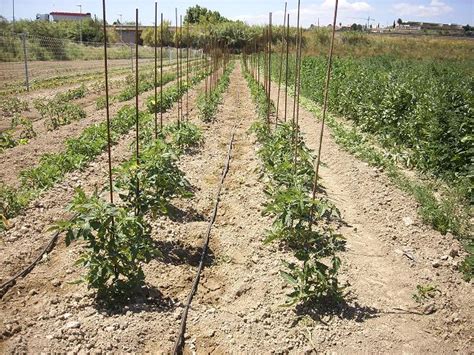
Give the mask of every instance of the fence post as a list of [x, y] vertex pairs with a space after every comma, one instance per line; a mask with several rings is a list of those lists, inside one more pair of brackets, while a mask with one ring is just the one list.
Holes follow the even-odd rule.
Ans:
[[132, 42], [130, 42], [130, 55], [131, 65], [131, 69], [132, 73], [134, 72], [133, 63], [133, 53]]
[[29, 83], [28, 64], [27, 54], [26, 41], [26, 34], [22, 32], [21, 37], [23, 49], [24, 59], [25, 77], [25, 82], [27, 90], [28, 92], [29, 90]]

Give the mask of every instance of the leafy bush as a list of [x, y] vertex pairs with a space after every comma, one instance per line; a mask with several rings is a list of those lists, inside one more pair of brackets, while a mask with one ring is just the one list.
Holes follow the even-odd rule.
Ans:
[[[430, 173], [449, 182], [463, 181], [472, 175], [471, 168], [474, 122], [474, 79], [463, 67], [454, 63], [436, 63], [428, 61], [412, 61], [381, 57], [364, 59], [338, 58], [334, 61], [333, 74], [329, 96], [329, 108], [353, 121], [363, 131], [374, 134], [380, 142], [391, 154], [394, 160]], [[301, 75], [302, 85], [301, 94], [319, 104], [322, 104], [324, 82], [326, 67], [326, 59], [321, 57], [306, 57], [303, 61]], [[274, 58], [273, 76], [278, 75], [278, 59]], [[294, 83], [294, 68], [290, 68], [290, 82]]]
[[81, 255], [77, 262], [88, 269], [84, 279], [90, 288], [96, 289], [98, 298], [110, 304], [116, 301], [124, 301], [139, 287], [143, 285], [145, 278], [141, 264], [149, 262], [156, 253], [151, 236], [151, 228], [142, 215], [136, 215], [126, 208], [117, 206], [101, 199], [97, 191], [89, 198], [80, 188], [74, 197], [70, 210], [76, 214], [71, 220], [58, 222], [54, 229], [66, 232], [66, 244], [69, 245], [73, 240], [81, 239], [85, 241]]
[[48, 130], [52, 130], [56, 129], [61, 126], [69, 124], [73, 121], [81, 119], [86, 117], [86, 113], [81, 106], [67, 102], [65, 102], [54, 99], [54, 100], [43, 102], [40, 100], [36, 100], [34, 104], [35, 107], [39, 112], [42, 118], [45, 119], [45, 124]]
[[29, 106], [27, 101], [20, 100], [19, 98], [15, 97], [11, 97], [9, 98], [5, 98], [0, 101], [0, 109], [2, 112], [4, 116], [9, 117], [21, 112], [29, 110]]
[[177, 151], [185, 151], [190, 148], [199, 145], [202, 141], [203, 138], [201, 129], [199, 127], [192, 123], [185, 121], [186, 122], [175, 123], [165, 126], [164, 130], [164, 134], [167, 140]]
[[64, 93], [60, 93], [54, 98], [58, 101], [69, 101], [84, 97], [85, 97], [87, 93], [87, 89], [84, 84], [80, 84], [82, 85], [77, 88], [68, 90]]
[[226, 68], [224, 72], [218, 81], [217, 85], [209, 94], [203, 93], [200, 94], [197, 101], [197, 105], [200, 117], [203, 121], [208, 122], [212, 121], [215, 117], [219, 103], [221, 102], [222, 95], [228, 87], [230, 80], [230, 75], [234, 67], [234, 63], [232, 61]]
[[[116, 187], [119, 191], [120, 198], [126, 203], [129, 208], [135, 208], [143, 214], [151, 212], [153, 216], [169, 213], [169, 202], [171, 198], [178, 197], [192, 197], [191, 186], [184, 174], [177, 166], [177, 156], [172, 147], [167, 144], [161, 139], [157, 139], [140, 152], [140, 156], [139, 165], [135, 160], [131, 160], [123, 164], [117, 171]], [[139, 195], [136, 194], [136, 189], [137, 183], [140, 190]]]

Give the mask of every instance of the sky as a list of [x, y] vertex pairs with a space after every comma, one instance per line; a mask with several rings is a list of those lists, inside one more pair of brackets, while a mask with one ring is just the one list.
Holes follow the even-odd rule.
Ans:
[[[474, 0], [343, 0], [339, 0], [338, 23], [347, 24], [358, 23], [365, 24], [370, 15], [372, 25], [388, 26], [392, 24], [394, 20], [400, 18], [405, 21], [416, 21], [467, 24], [474, 25]], [[166, 19], [174, 19], [174, 8], [177, 7], [179, 14], [184, 14], [186, 8], [198, 4], [213, 10], [217, 10], [224, 16], [233, 20], [242, 20], [250, 24], [263, 24], [268, 22], [268, 13], [273, 12], [273, 24], [282, 24], [285, 0], [177, 0], [171, 1], [158, 1], [159, 12], [163, 12]], [[102, 0], [0, 0], [0, 14], [11, 21], [13, 14], [13, 1], [15, 5], [15, 18], [34, 19], [37, 13], [48, 13], [54, 11], [78, 12], [81, 3], [83, 12], [88, 12], [102, 18]], [[107, 21], [111, 23], [120, 18], [121, 13], [123, 21], [133, 21], [135, 16], [135, 8], [139, 8], [139, 22], [144, 25], [151, 25], [154, 21], [154, 0], [106, 0], [107, 8]], [[301, 0], [301, 21], [304, 27], [314, 24], [328, 25], [331, 21], [335, 0]], [[287, 0], [290, 17], [290, 23], [294, 24], [296, 20], [297, 0]]]

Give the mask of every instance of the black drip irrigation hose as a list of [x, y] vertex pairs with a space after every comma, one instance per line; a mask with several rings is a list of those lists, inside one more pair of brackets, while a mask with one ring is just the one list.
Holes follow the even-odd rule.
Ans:
[[179, 334], [174, 347], [173, 354], [177, 355], [182, 354], [184, 345], [184, 339], [186, 327], [186, 323], [189, 309], [193, 298], [197, 290], [202, 270], [204, 266], [205, 258], [207, 254], [211, 231], [213, 225], [216, 219], [218, 207], [220, 199], [220, 195], [225, 178], [229, 170], [231, 156], [235, 134], [238, 123], [233, 128], [228, 147], [228, 151], [225, 165], [223, 169], [220, 182], [217, 191], [212, 215], [208, 225], [199, 265], [192, 287], [188, 295], [185, 307], [182, 313]]
[[20, 277], [24, 277], [30, 273], [35, 267], [45, 254], [50, 252], [55, 246], [57, 241], [60, 234], [59, 232], [55, 232], [48, 243], [42, 250], [33, 262], [32, 262], [25, 268], [19, 272], [10, 279], [0, 285], [0, 298], [1, 300], [8, 290], [16, 284], [16, 280]]

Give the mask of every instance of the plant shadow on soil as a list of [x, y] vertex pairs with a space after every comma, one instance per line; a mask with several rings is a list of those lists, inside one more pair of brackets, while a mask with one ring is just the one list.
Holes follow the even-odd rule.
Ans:
[[325, 320], [323, 318], [327, 319], [327, 317], [331, 318], [336, 317], [347, 320], [352, 320], [359, 323], [377, 317], [383, 313], [383, 312], [374, 307], [360, 305], [354, 298], [348, 298], [337, 302], [330, 300], [322, 300], [318, 305], [310, 304], [303, 304], [296, 307], [295, 311], [298, 316], [308, 316], [312, 319], [327, 325]]
[[169, 312], [175, 308], [176, 301], [169, 297], [165, 297], [161, 291], [150, 285], [144, 285], [134, 290], [132, 295], [126, 299], [117, 298], [112, 301], [104, 302], [97, 298], [95, 299], [94, 306], [98, 312], [106, 316], [122, 315], [128, 312], [136, 313], [145, 312]]
[[[159, 240], [161, 241], [155, 241], [155, 247], [162, 252], [162, 256], [157, 257], [157, 260], [168, 264], [177, 265], [187, 264], [191, 266], [198, 266], [202, 255], [202, 247], [194, 247], [186, 244], [180, 240], [166, 241]], [[213, 264], [215, 257], [211, 249], [208, 247], [206, 256], [204, 262], [204, 266], [209, 266]]]
[[193, 222], [206, 221], [206, 216], [199, 212], [195, 208], [191, 207], [184, 209], [182, 209], [173, 205], [168, 205], [168, 217], [174, 222], [182, 223]]

